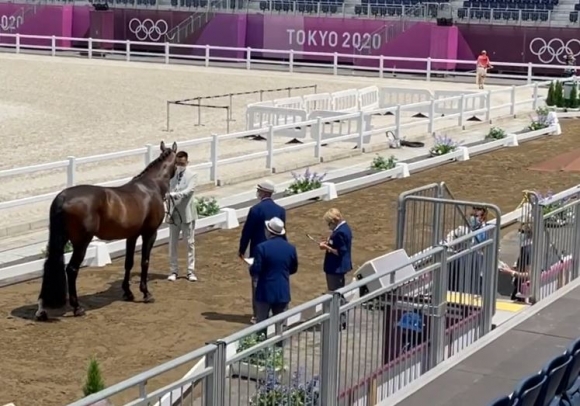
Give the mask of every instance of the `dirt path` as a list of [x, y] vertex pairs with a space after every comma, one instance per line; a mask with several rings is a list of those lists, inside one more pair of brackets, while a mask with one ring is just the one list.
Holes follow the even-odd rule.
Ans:
[[[199, 282], [193, 285], [182, 279], [175, 284], [164, 281], [167, 270], [167, 246], [155, 250], [152, 259], [153, 276], [150, 286], [157, 299], [153, 305], [121, 302], [119, 285], [122, 277], [122, 262], [118, 261], [104, 269], [83, 269], [79, 278], [79, 291], [88, 312], [84, 319], [65, 317], [54, 323], [43, 324], [31, 322], [40, 282], [34, 281], [2, 289], [0, 300], [0, 357], [4, 374], [0, 374], [0, 404], [14, 401], [18, 405], [59, 406], [80, 397], [85, 368], [90, 355], [94, 355], [101, 361], [106, 382], [110, 385], [242, 328], [250, 318], [249, 283], [247, 271], [235, 256], [240, 229], [205, 234], [198, 237], [197, 248]], [[312, 299], [325, 290], [321, 265], [322, 258], [319, 250], [303, 237], [305, 231], [319, 235], [324, 229], [321, 217], [328, 208], [335, 206], [343, 211], [355, 233], [353, 254], [355, 265], [382, 254], [393, 247], [396, 219], [396, 198], [403, 191], [429, 183], [445, 181], [458, 198], [496, 203], [505, 212], [513, 210], [520, 201], [522, 189], [552, 190], [558, 191], [580, 183], [580, 173], [569, 173], [528, 171], [527, 167], [580, 147], [580, 121], [564, 121], [565, 136], [529, 142], [518, 148], [507, 149], [474, 158], [468, 162], [452, 164], [346, 195], [332, 202], [322, 202], [291, 210], [288, 216], [290, 240], [298, 246], [301, 265], [299, 272], [292, 280], [293, 305]], [[187, 371], [185, 367], [148, 383], [148, 392], [180, 377]], [[113, 400], [118, 404], [137, 393], [132, 392]]]

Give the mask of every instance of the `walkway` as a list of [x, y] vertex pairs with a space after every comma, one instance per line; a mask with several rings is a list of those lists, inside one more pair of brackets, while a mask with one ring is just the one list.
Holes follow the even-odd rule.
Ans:
[[[418, 406], [485, 406], [499, 396], [510, 394], [514, 387], [522, 378], [535, 373], [551, 358], [563, 352], [570, 341], [580, 336], [580, 280], [573, 283], [542, 303], [529, 308], [507, 323], [473, 345], [474, 349], [469, 349], [457, 360], [453, 359], [441, 365], [423, 378], [436, 377], [424, 386], [412, 385], [403, 392], [411, 395], [400, 401], [403, 393], [390, 399], [383, 405]], [[445, 370], [450, 364], [455, 364], [449, 369]]]

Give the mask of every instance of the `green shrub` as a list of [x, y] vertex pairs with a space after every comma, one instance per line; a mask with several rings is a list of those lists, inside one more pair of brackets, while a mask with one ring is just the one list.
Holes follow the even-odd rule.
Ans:
[[548, 94], [546, 100], [546, 104], [549, 106], [553, 106], [556, 104], [555, 101], [555, 86], [554, 82], [551, 82], [549, 87]]
[[[243, 362], [260, 367], [266, 367], [277, 371], [283, 369], [284, 363], [283, 348], [274, 346], [270, 346], [262, 349], [250, 355], [241, 361]], [[239, 353], [257, 345], [267, 338], [264, 334], [259, 335], [257, 334], [253, 334], [240, 340], [236, 352]]]
[[498, 127], [492, 127], [488, 133], [485, 137], [485, 139], [492, 140], [497, 140], [505, 138], [507, 136], [506, 132], [502, 129]]
[[[66, 242], [64, 249], [65, 254], [73, 251], [73, 247], [71, 242], [69, 241]], [[45, 259], [48, 255], [48, 246], [47, 248], [42, 250], [41, 253]]]
[[292, 172], [291, 173], [293, 177], [293, 181], [288, 187], [285, 192], [286, 195], [292, 195], [302, 193], [320, 188], [325, 178], [326, 174], [319, 175], [317, 172], [311, 172], [308, 167], [303, 174]]
[[205, 197], [201, 197], [196, 199], [196, 204], [197, 212], [199, 217], [207, 217], [215, 215], [220, 212], [220, 207], [216, 199], [212, 197], [212, 198]]
[[557, 81], [555, 87], [555, 91], [554, 100], [557, 107], [565, 107], [565, 101], [563, 95], [563, 86], [561, 81]]
[[576, 108], [580, 105], [580, 101], [578, 99], [578, 93], [576, 83], [574, 83], [574, 85], [571, 90], [569, 99], [568, 100], [568, 107], [572, 108]]
[[104, 381], [102, 376], [98, 362], [95, 358], [90, 358], [89, 365], [87, 371], [87, 375], [85, 383], [83, 389], [84, 396], [88, 396], [96, 393], [102, 391], [105, 387]]
[[377, 156], [373, 159], [370, 167], [374, 170], [379, 171], [389, 170], [395, 168], [397, 161], [397, 159], [392, 155], [388, 158], [386, 158], [382, 156], [377, 154]]

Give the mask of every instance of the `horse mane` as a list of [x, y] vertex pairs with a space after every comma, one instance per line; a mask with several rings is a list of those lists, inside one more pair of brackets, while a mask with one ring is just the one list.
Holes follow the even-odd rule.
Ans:
[[150, 172], [152, 169], [158, 166], [171, 154], [172, 150], [170, 149], [165, 149], [159, 156], [148, 165], [137, 175], [132, 178], [132, 180], [136, 180], [140, 179]]

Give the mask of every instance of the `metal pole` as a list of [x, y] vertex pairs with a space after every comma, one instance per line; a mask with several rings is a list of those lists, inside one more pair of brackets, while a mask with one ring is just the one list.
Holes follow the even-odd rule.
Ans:
[[264, 90], [260, 89], [260, 102], [263, 101], [263, 91]]
[[201, 126], [201, 98], [197, 98], [198, 116], [198, 121], [197, 126]]
[[[229, 95], [229, 103], [228, 116], [227, 120], [230, 121], [234, 121], [232, 117], [233, 105], [233, 96], [231, 92]], [[228, 124], [228, 129], [229, 127], [229, 122]], [[229, 129], [228, 132], [229, 134]]]
[[293, 88], [289, 87], [287, 89], [288, 93], [288, 97], [291, 97], [292, 89]]
[[166, 131], [169, 132], [170, 130], [170, 106], [171, 102], [169, 101], [167, 101], [166, 114]]
[[229, 134], [230, 132], [230, 120], [228, 120], [228, 117], [230, 117], [230, 107], [226, 106], [226, 127], [227, 125], [226, 133]]

